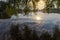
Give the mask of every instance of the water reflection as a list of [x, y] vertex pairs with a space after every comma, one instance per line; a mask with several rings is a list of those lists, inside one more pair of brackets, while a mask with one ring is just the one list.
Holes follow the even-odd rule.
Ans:
[[[57, 13], [50, 13], [50, 14], [47, 14], [48, 13], [36, 12], [36, 14], [32, 12], [30, 13], [29, 13], [29, 15], [26, 16], [26, 15], [25, 16], [23, 14], [20, 14], [20, 15], [18, 14], [18, 17], [14, 16], [11, 17], [11, 19], [14, 19], [15, 18], [15, 19], [19, 19], [22, 18], [25, 19], [26, 18], [26, 19], [29, 19], [28, 21], [30, 22], [32, 22], [30, 21], [30, 18], [31, 20], [36, 20], [38, 22], [42, 20], [44, 21], [47, 21], [48, 22], [50, 21], [55, 23], [55, 22], [60, 22], [60, 14], [57, 14]], [[27, 20], [26, 21], [27, 21]]]
[[[53, 13], [48, 14], [46, 13], [36, 12], [36, 14], [32, 13], [30, 16], [30, 14], [26, 16], [25, 14], [25, 16], [21, 14], [19, 15], [17, 16], [19, 17], [13, 16], [12, 15], [11, 19], [3, 19], [5, 20], [1, 19], [0, 20], [0, 29], [3, 29], [3, 31], [6, 25], [6, 29], [13, 21], [14, 24], [18, 23], [22, 23], [26, 22], [30, 23], [34, 22], [39, 23], [38, 25], [40, 26], [36, 26], [32, 24], [31, 26], [34, 26], [34, 28], [37, 27], [40, 28], [38, 30], [41, 28], [38, 27], [43, 26], [42, 28], [47, 29], [47, 30], [52, 28], [53, 26], [54, 28], [54, 24], [58, 24], [60, 27], [60, 14], [55, 13], [57, 14]], [[2, 25], [3, 25], [3, 26], [2, 27]], [[7, 27], [7, 25], [8, 25], [8, 26]]]

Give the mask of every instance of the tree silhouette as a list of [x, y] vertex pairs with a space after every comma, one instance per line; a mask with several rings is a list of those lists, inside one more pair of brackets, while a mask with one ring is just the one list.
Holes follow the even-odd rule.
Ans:
[[6, 4], [6, 2], [0, 1], [0, 19], [4, 19], [9, 18], [11, 17], [5, 12], [7, 2]]

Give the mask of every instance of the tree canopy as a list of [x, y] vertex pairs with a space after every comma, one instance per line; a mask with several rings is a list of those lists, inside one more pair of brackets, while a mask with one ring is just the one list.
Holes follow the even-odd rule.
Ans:
[[[7, 0], [7, 2], [4, 2], [4, 4], [2, 8], [4, 8], [4, 13], [5, 13], [9, 16], [11, 17], [13, 15], [17, 15], [19, 12], [18, 13], [19, 9], [23, 10], [23, 11], [25, 14], [26, 16], [31, 10], [28, 3], [31, 1], [33, 6], [33, 10], [35, 13], [36, 9], [36, 3], [37, 3], [41, 0]], [[60, 0], [46, 0], [46, 2], [44, 3], [46, 3], [45, 7], [45, 11], [49, 13], [50, 9], [52, 9], [54, 7], [54, 3], [56, 5], [59, 10], [60, 6]], [[2, 13], [0, 13], [1, 15], [0, 16], [2, 15], [3, 16]], [[0, 11], [2, 12], [1, 9]], [[1, 3], [1, 2], [0, 1], [0, 3]], [[5, 5], [5, 6], [4, 7], [4, 5]], [[1, 18], [2, 18], [2, 17], [1, 17]]]

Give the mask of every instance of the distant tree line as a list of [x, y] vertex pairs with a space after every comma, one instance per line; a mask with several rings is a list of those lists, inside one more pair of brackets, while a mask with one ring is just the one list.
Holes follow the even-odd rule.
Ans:
[[[31, 6], [27, 4], [31, 1], [33, 5], [33, 9], [34, 13], [37, 9], [36, 8], [36, 4], [41, 0], [7, 0], [7, 2], [0, 1], [0, 19], [4, 19], [9, 18], [13, 15], [17, 15], [18, 14], [18, 10], [21, 9], [22, 6], [24, 8], [22, 9], [26, 16], [31, 10], [30, 7]], [[49, 13], [50, 9], [54, 8], [56, 4], [57, 9], [59, 9], [60, 7], [60, 0], [42, 0], [45, 1], [46, 5], [45, 6], [45, 10], [44, 11], [48, 13]], [[2, 8], [1, 9], [1, 7], [2, 7]]]
[[[32, 1], [33, 4], [33, 7], [34, 9], [33, 10], [35, 10], [36, 7], [36, 2], [38, 2], [39, 0], [7, 0], [7, 2], [0, 1], [1, 4], [0, 5], [1, 6], [0, 8], [0, 19], [6, 19], [6, 18], [10, 18], [12, 15], [17, 15], [18, 14], [18, 10], [21, 9], [21, 7], [23, 7], [23, 11], [25, 13], [25, 15], [28, 14], [30, 12], [30, 9], [29, 9], [30, 7], [28, 7], [28, 3], [31, 1]], [[2, 6], [2, 5], [4, 5]], [[2, 7], [2, 9], [1, 8]], [[20, 7], [21, 6], [21, 7]], [[5, 17], [6, 16], [6, 17]]]

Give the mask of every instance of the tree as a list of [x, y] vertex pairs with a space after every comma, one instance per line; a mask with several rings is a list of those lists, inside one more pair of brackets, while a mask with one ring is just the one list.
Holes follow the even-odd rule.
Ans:
[[45, 4], [46, 2], [45, 10], [48, 14], [49, 12], [54, 6], [54, 4], [55, 0], [46, 0]]
[[40, 0], [22, 0], [23, 5], [25, 6], [23, 10], [24, 10], [25, 14], [27, 14], [32, 10], [28, 8], [31, 8], [29, 7], [28, 7], [28, 3], [31, 1], [33, 5], [33, 10], [35, 13], [36, 9], [36, 3], [40, 2], [38, 1]]
[[6, 2], [0, 1], [0, 19], [4, 19], [9, 18], [11, 17], [6, 13], [5, 8], [6, 10]]
[[60, 7], [60, 0], [56, 0], [57, 3], [56, 3], [58, 10]]
[[6, 7], [6, 11], [9, 15], [13, 15], [13, 14], [17, 15], [19, 7], [19, 2], [21, 1], [17, 0], [8, 0], [8, 4], [7, 2], [8, 5]]
[[[28, 3], [31, 1], [32, 1], [34, 10], [35, 12], [36, 8], [35, 10], [36, 6], [36, 3], [40, 2], [39, 1], [39, 0], [7, 0], [5, 7], [4, 13], [5, 11], [4, 15], [6, 12], [6, 16], [7, 14], [9, 19], [12, 15], [17, 15], [18, 13], [19, 8], [20, 10], [19, 6], [22, 5], [20, 6], [24, 5], [23, 10], [26, 16], [30, 11], [30, 10], [28, 6]], [[1, 14], [2, 16], [2, 13]]]
[[15, 7], [10, 6], [10, 8], [7, 4], [6, 10], [5, 8], [7, 14], [10, 16], [14, 14], [17, 15], [17, 9], [13, 8]]
[[41, 0], [32, 0], [33, 6], [33, 10], [35, 13], [36, 9], [36, 3], [37, 3]]

